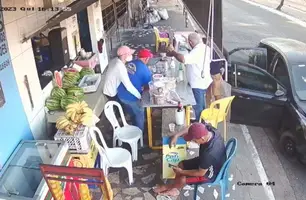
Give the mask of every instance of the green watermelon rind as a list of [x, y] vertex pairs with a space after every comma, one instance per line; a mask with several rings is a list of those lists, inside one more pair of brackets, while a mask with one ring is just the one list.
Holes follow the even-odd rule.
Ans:
[[46, 100], [45, 105], [48, 109], [50, 111], [60, 110], [61, 108], [60, 104], [60, 100], [50, 97], [47, 99]]
[[66, 97], [66, 93], [64, 89], [58, 87], [54, 87], [51, 92], [51, 97], [55, 99], [61, 100], [65, 95]]
[[82, 88], [78, 87], [70, 87], [72, 88], [68, 88], [67, 91], [67, 95], [70, 95], [78, 97], [80, 96], [84, 96], [84, 90]]
[[93, 69], [89, 68], [82, 68], [82, 71], [81, 69], [80, 74], [81, 78], [82, 78], [87, 75], [91, 75], [95, 74], [95, 71]]
[[69, 95], [66, 96], [61, 99], [60, 105], [63, 110], [66, 110], [66, 107], [70, 104], [80, 102], [79, 98]]

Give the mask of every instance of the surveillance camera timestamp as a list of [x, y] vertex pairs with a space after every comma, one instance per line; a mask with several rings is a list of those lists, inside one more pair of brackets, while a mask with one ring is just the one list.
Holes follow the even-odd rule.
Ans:
[[2, 12], [9, 11], [53, 11], [54, 12], [59, 11], [70, 11], [72, 10], [71, 7], [51, 7], [47, 8], [43, 7], [0, 7], [0, 11]]

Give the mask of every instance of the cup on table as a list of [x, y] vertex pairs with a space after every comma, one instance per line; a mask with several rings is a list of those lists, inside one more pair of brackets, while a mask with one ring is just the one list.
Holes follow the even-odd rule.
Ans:
[[175, 132], [175, 124], [174, 123], [170, 123], [169, 126], [170, 132]]

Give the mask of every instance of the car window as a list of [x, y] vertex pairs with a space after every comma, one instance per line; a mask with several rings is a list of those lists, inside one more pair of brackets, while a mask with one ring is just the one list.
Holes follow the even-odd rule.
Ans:
[[294, 88], [297, 94], [301, 100], [306, 101], [306, 64], [295, 64], [293, 65], [292, 66], [292, 70], [293, 84]]
[[234, 82], [236, 82], [234, 85], [239, 88], [241, 88], [260, 92], [267, 93], [275, 93], [277, 89], [277, 84], [275, 80], [270, 76], [266, 73], [265, 73], [261, 70], [255, 67], [243, 65], [241, 64], [236, 64], [235, 67], [234, 76], [236, 76], [236, 78]]
[[277, 59], [275, 65], [274, 64], [274, 69], [272, 73], [275, 78], [279, 81], [288, 89], [290, 88], [290, 81], [288, 72], [287, 67], [283, 59], [281, 57]]
[[248, 63], [249, 64], [255, 65], [264, 69], [266, 69], [267, 59], [267, 50], [264, 48], [239, 48], [231, 51], [230, 54], [229, 58], [230, 62]]

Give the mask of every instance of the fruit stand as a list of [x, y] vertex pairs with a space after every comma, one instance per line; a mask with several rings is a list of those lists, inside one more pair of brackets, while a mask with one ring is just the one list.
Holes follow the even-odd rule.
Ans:
[[[104, 105], [107, 100], [105, 96], [103, 94], [103, 77], [101, 74], [101, 81], [97, 88], [96, 92], [89, 93], [82, 95], [82, 100], [84, 100], [93, 111], [94, 114], [99, 117], [101, 114], [103, 110]], [[64, 110], [62, 109], [59, 109], [55, 110], [46, 110], [47, 122], [50, 123], [56, 123], [56, 121], [59, 117], [64, 115]], [[66, 99], [62, 99], [60, 103], [62, 105], [66, 103], [65, 101], [72, 103], [76, 100], [74, 97], [66, 97]], [[67, 93], [69, 92], [70, 94], [74, 92], [80, 93], [78, 92], [81, 92], [77, 89], [70, 88]], [[63, 88], [65, 83], [63, 80]], [[51, 104], [53, 100], [54, 99], [51, 99]], [[50, 102], [50, 99], [46, 100]], [[52, 93], [51, 91], [51, 95], [52, 97]]]

